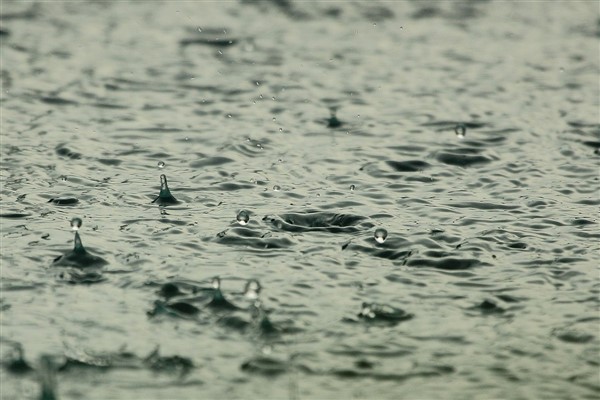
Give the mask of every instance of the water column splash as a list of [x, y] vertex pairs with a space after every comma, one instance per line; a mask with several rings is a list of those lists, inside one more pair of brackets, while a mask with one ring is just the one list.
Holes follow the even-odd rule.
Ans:
[[79, 232], [82, 225], [82, 218], [75, 217], [70, 222], [72, 230], [74, 231], [74, 236], [73, 249], [58, 257], [54, 260], [53, 264], [58, 266], [73, 267], [81, 269], [91, 267], [99, 267], [108, 263], [105, 260], [88, 252], [83, 245]]
[[223, 310], [237, 310], [238, 307], [229, 302], [224, 296], [221, 290], [221, 281], [219, 277], [214, 277], [211, 282], [213, 290], [213, 296], [211, 300], [207, 305], [207, 307]]
[[151, 203], [157, 203], [160, 205], [176, 204], [180, 202], [172, 195], [168, 186], [166, 175], [160, 175], [160, 180], [161, 186], [159, 194]]
[[269, 319], [266, 312], [263, 308], [262, 303], [259, 297], [262, 288], [259, 282], [255, 279], [251, 279], [246, 282], [244, 292], [244, 296], [252, 302], [250, 309], [254, 325], [261, 335], [270, 335], [278, 333], [278, 330]]
[[336, 115], [337, 109], [332, 107], [330, 110], [330, 116], [328, 120], [327, 118], [327, 127], [330, 128], [338, 128], [342, 126], [343, 124], [337, 117]]
[[40, 384], [41, 390], [39, 398], [41, 400], [56, 400], [57, 398], [56, 370], [57, 368], [54, 362], [51, 357], [47, 355], [43, 355], [40, 359], [40, 365], [39, 374]]
[[461, 123], [455, 126], [455, 132], [456, 136], [460, 139], [464, 139], [466, 134], [466, 125]]

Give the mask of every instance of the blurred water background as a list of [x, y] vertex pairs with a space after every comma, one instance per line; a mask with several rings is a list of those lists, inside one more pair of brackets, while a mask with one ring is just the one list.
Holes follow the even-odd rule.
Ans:
[[[3, 1], [0, 9], [1, 96], [1, 399], [239, 399], [599, 399], [600, 395], [598, 178], [600, 157], [599, 76], [600, 15], [598, 1], [222, 1]], [[69, 223], [76, 216], [82, 220], [77, 245]], [[166, 176], [172, 197], [159, 193], [161, 174]]]

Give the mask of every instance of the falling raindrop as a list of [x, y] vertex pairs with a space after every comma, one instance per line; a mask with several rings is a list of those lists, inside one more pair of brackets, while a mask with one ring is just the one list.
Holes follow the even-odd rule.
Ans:
[[165, 163], [163, 161], [159, 161], [157, 165], [159, 169], [161, 169], [165, 168]]
[[458, 124], [457, 126], [456, 124], [455, 131], [456, 135], [459, 139], [463, 139], [465, 137], [466, 133], [466, 126], [463, 124]]
[[214, 277], [212, 280], [211, 284], [213, 288], [213, 289], [218, 290], [220, 289], [220, 278], [218, 277]]
[[247, 225], [249, 221], [250, 217], [248, 212], [244, 210], [243, 210], [238, 213], [236, 218], [238, 223], [243, 226]]
[[77, 231], [81, 228], [82, 224], [82, 219], [77, 217], [76, 217], [71, 220], [70, 224], [73, 231]]
[[350, 191], [354, 191], [356, 187], [355, 186], [353, 183], [351, 186], [350, 184]]
[[273, 191], [280, 191], [281, 189], [282, 188], [278, 185], [274, 185], [276, 186], [273, 186]]
[[376, 242], [380, 244], [384, 243], [388, 235], [388, 233], [385, 229], [381, 228], [377, 228], [374, 234], [374, 238]]
[[244, 292], [244, 296], [249, 299], [252, 300], [256, 300], [258, 299], [261, 288], [260, 284], [257, 280], [253, 279], [250, 279], [246, 284]]

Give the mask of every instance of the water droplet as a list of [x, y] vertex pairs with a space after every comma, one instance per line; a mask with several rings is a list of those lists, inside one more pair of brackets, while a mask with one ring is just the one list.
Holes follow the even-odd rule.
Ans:
[[388, 235], [388, 233], [385, 229], [381, 228], [377, 228], [374, 234], [374, 238], [376, 242], [380, 244], [384, 243]]
[[273, 117], [272, 120], [274, 123], [276, 121], [276, 117]]
[[220, 278], [218, 277], [214, 277], [212, 280], [211, 284], [213, 288], [213, 289], [218, 290], [220, 289]]
[[356, 187], [354, 187], [356, 186], [352, 184], [351, 186], [350, 184], [350, 191], [354, 191]]
[[227, 114], [228, 119], [229, 118], [232, 118], [232, 115], [231, 114]]
[[224, 53], [220, 50], [218, 50], [218, 54], [222, 55]]
[[283, 132], [283, 128], [281, 126], [279, 129], [280, 132]]
[[261, 93], [259, 96], [260, 99], [263, 99], [263, 95]]
[[256, 280], [254, 279], [250, 279], [246, 284], [244, 294], [245, 297], [251, 300], [256, 300], [258, 299], [261, 288], [261, 287], [260, 283]]
[[63, 175], [59, 178], [63, 181], [67, 181], [68, 180], [67, 176]]
[[82, 219], [77, 217], [76, 217], [71, 220], [70, 224], [73, 231], [78, 231], [82, 225]]
[[202, 32], [202, 28], [200, 27], [197, 28], [198, 32]]
[[463, 139], [465, 137], [466, 133], [466, 126], [463, 124], [458, 124], [457, 126], [456, 124], [455, 131], [456, 135], [459, 139]]
[[272, 99], [274, 101], [277, 99], [273, 96]]
[[281, 189], [282, 188], [278, 185], [274, 185], [276, 186], [273, 186], [273, 191], [280, 191]]
[[238, 213], [236, 218], [239, 224], [243, 226], [247, 225], [249, 221], [250, 217], [248, 212], [244, 210], [243, 210]]
[[157, 165], [159, 169], [161, 169], [165, 168], [165, 163], [163, 161], [159, 161]]
[[256, 86], [260, 86], [260, 82], [256, 81], [255, 82]]

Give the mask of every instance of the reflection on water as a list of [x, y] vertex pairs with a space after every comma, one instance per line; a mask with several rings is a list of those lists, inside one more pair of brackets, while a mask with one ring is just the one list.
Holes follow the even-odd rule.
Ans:
[[173, 2], [4, 2], [0, 12], [2, 160], [0, 198], [2, 291], [0, 295], [2, 398], [176, 399], [237, 398], [406, 398], [597, 398], [600, 394], [599, 367], [598, 194], [600, 134], [598, 72], [600, 26], [596, 4], [591, 2], [358, 2], [244, 1], [223, 3]]

